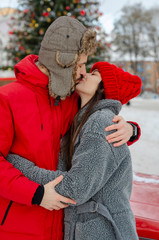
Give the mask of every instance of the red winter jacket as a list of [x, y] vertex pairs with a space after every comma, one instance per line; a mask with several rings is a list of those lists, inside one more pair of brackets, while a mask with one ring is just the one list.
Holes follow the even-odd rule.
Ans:
[[71, 98], [68, 98], [64, 101], [60, 101], [58, 106], [54, 106], [54, 99], [49, 97], [48, 88], [48, 77], [39, 70], [35, 63], [39, 58], [34, 55], [30, 55], [18, 63], [15, 67], [16, 81], [0, 88], [0, 225], [0, 240], [63, 240], [63, 211], [49, 211], [39, 206], [31, 206], [32, 199], [36, 190], [39, 185], [29, 180], [18, 170], [13, 167], [5, 158], [9, 152], [17, 154], [26, 158], [32, 161], [38, 166], [47, 169], [56, 170], [60, 145], [60, 139], [65, 133], [70, 125], [77, 110], [77, 95], [73, 94]]

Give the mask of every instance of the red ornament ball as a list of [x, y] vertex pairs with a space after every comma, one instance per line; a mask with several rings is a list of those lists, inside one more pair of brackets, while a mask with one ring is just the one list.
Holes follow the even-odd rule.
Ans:
[[51, 14], [49, 12], [45, 12], [42, 14], [44, 17], [47, 17]]
[[102, 29], [98, 26], [94, 27], [99, 31]]
[[70, 10], [70, 7], [68, 6], [67, 5], [65, 9], [68, 11]]
[[15, 57], [15, 61], [19, 61], [19, 58], [17, 57]]
[[81, 16], [83, 16], [87, 13], [83, 10], [81, 10], [80, 13]]
[[22, 45], [21, 47], [20, 45], [19, 50], [24, 51], [25, 51], [25, 49]]
[[29, 11], [29, 9], [26, 9], [22, 12], [24, 13], [28, 13]]

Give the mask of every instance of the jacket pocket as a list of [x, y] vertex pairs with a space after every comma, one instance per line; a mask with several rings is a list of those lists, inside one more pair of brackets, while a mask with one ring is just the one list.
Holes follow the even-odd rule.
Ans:
[[103, 240], [107, 239], [112, 240], [116, 239], [113, 229], [111, 224], [102, 217], [97, 217], [95, 218], [85, 222], [78, 222], [76, 223], [75, 232], [75, 239], [78, 240]]
[[12, 205], [13, 201], [10, 201], [6, 210], [3, 218], [1, 223], [1, 227], [3, 225], [6, 219], [10, 209]]

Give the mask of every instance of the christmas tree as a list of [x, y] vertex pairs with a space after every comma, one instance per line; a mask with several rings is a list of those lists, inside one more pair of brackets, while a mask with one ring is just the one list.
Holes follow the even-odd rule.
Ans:
[[33, 0], [19, 0], [19, 6], [17, 12], [14, 17], [12, 17], [11, 31], [9, 32], [10, 36], [10, 40], [6, 50], [8, 53], [8, 60], [12, 60], [12, 66], [6, 66], [5, 69], [9, 67], [13, 68], [13, 66], [28, 54], [34, 54], [38, 55], [39, 50], [42, 39], [46, 30], [53, 21], [60, 16], [68, 16], [76, 18], [80, 21], [87, 27], [94, 28], [97, 32], [98, 46], [97, 51], [95, 55], [91, 56], [91, 62], [105, 60], [108, 54], [108, 48], [111, 46], [107, 42], [107, 36], [99, 22], [99, 18], [102, 14], [99, 10], [99, 1], [95, 0], [41, 0], [37, 1]]

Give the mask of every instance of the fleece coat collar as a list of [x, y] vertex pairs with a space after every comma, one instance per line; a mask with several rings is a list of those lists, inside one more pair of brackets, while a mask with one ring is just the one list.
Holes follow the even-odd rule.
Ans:
[[[96, 111], [105, 109], [109, 109], [116, 115], [118, 115], [120, 111], [122, 106], [120, 102], [120, 101], [108, 99], [104, 99], [99, 101], [98, 101], [91, 111], [91, 115], [96, 112]], [[84, 114], [85, 113], [88, 106], [86, 104], [81, 110], [79, 115], [78, 118], [78, 122], [79, 124]]]

